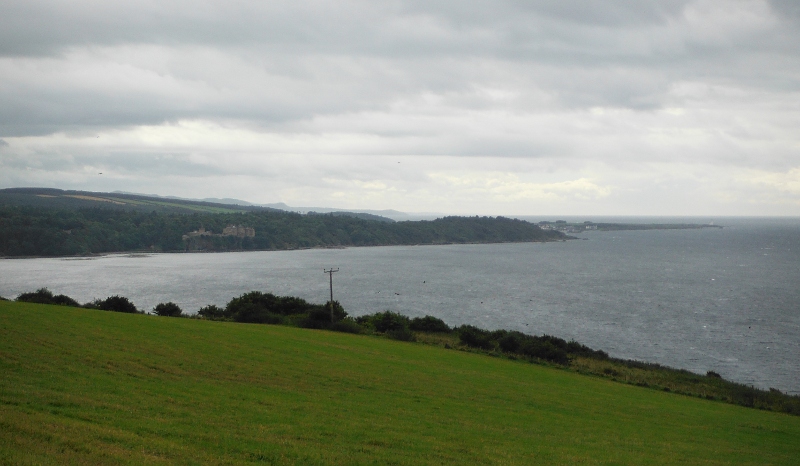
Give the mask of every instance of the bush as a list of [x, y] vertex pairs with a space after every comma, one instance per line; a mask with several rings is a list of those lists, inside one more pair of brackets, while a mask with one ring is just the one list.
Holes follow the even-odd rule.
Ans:
[[409, 318], [401, 314], [390, 311], [385, 311], [366, 316], [359, 317], [359, 323], [368, 324], [377, 331], [384, 333], [393, 330], [408, 329], [410, 322]]
[[297, 326], [302, 328], [317, 329], [329, 329], [332, 325], [329, 314], [323, 310], [311, 311], [306, 317], [303, 317], [295, 320]]
[[444, 333], [448, 333], [453, 330], [442, 320], [432, 316], [428, 315], [421, 318], [417, 317], [411, 320], [409, 326], [410, 329], [416, 331], [431, 332]]
[[569, 359], [566, 351], [553, 345], [549, 340], [532, 337], [525, 340], [519, 348], [519, 352], [527, 356], [532, 357], [565, 365], [569, 365]]
[[[331, 323], [331, 303], [329, 300], [324, 306], [314, 305], [308, 312], [308, 317], [323, 322]], [[336, 322], [346, 318], [348, 315], [338, 301], [333, 301], [333, 322]]]
[[226, 316], [234, 317], [241, 310], [246, 308], [251, 309], [255, 307], [273, 314], [290, 315], [303, 314], [318, 306], [296, 297], [278, 297], [271, 293], [264, 293], [257, 291], [254, 291], [244, 294], [237, 298], [233, 298], [227, 305], [225, 311]]
[[235, 321], [245, 323], [277, 324], [284, 323], [284, 316], [270, 311], [254, 303], [242, 303], [237, 306], [237, 311], [231, 316]]
[[461, 342], [471, 347], [487, 350], [491, 350], [494, 349], [495, 345], [491, 337], [491, 332], [469, 325], [463, 325], [457, 329]]
[[386, 332], [387, 337], [394, 340], [405, 341], [416, 341], [416, 338], [413, 332], [407, 327], [400, 328], [392, 329]]
[[514, 332], [510, 332], [498, 340], [498, 345], [502, 351], [512, 353], [516, 353], [519, 348], [520, 344], [520, 339]]
[[206, 319], [215, 320], [220, 320], [225, 318], [224, 310], [216, 305], [207, 305], [199, 310], [197, 314], [198, 316]]
[[164, 317], [182, 317], [183, 315], [182, 309], [176, 304], [172, 302], [168, 302], [166, 303], [161, 303], [155, 306], [153, 310], [153, 314]]
[[65, 295], [55, 295], [46, 288], [41, 288], [35, 292], [21, 293], [15, 300], [19, 302], [25, 302], [43, 304], [62, 305], [76, 307], [80, 307], [79, 303], [73, 299]]
[[333, 323], [330, 327], [330, 330], [347, 333], [358, 334], [362, 332], [362, 327], [353, 319], [348, 317]]
[[116, 295], [107, 298], [104, 300], [97, 300], [85, 307], [88, 307], [108, 311], [128, 313], [137, 313], [139, 312], [133, 303], [125, 297]]

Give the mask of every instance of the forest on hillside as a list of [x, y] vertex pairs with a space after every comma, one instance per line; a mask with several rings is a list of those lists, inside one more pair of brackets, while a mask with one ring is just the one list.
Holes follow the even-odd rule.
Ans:
[[[555, 241], [568, 238], [563, 233], [543, 230], [529, 222], [501, 217], [447, 217], [431, 221], [384, 222], [331, 214], [302, 214], [273, 211], [261, 211], [226, 213], [177, 213], [96, 208], [64, 209], [32, 206], [0, 205], [0, 257], [86, 255], [104, 253], [138, 251], [169, 252], [190, 251], [275, 250], [326, 247], [467, 243]], [[255, 229], [255, 237], [222, 236], [223, 229], [231, 224]], [[184, 235], [201, 228], [213, 234], [185, 239]]]

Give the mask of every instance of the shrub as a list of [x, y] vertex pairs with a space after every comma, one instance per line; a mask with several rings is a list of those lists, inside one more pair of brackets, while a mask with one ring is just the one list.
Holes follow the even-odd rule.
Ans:
[[167, 317], [182, 317], [183, 315], [182, 309], [176, 304], [172, 302], [165, 303], [161, 303], [155, 306], [153, 310], [153, 314], [160, 316]]
[[707, 371], [706, 377], [715, 378], [721, 379], [722, 378], [720, 374], [713, 371]]
[[62, 305], [76, 307], [80, 307], [79, 303], [73, 299], [65, 295], [55, 295], [46, 288], [41, 288], [34, 292], [22, 293], [15, 300], [19, 302], [25, 302], [43, 304]]
[[341, 332], [357, 334], [361, 333], [363, 329], [356, 321], [348, 317], [333, 323], [330, 327], [330, 330]]
[[199, 310], [197, 314], [198, 316], [206, 319], [215, 320], [220, 320], [225, 318], [224, 310], [216, 305], [207, 305]]
[[279, 324], [284, 322], [284, 318], [282, 315], [274, 313], [254, 303], [242, 303], [237, 306], [237, 310], [232, 317], [236, 322], [250, 323], [273, 324]]
[[137, 313], [139, 312], [133, 303], [125, 297], [116, 295], [107, 298], [104, 300], [97, 300], [84, 307], [94, 308], [107, 311], [130, 313]]
[[[314, 305], [308, 313], [311, 318], [322, 321], [331, 322], [331, 303], [329, 300], [324, 306]], [[336, 322], [346, 318], [348, 315], [338, 301], [333, 301], [333, 321]]]
[[563, 349], [556, 347], [550, 340], [532, 337], [525, 340], [521, 345], [519, 352], [527, 356], [549, 361], [565, 365], [569, 365], [569, 360], [567, 352]]
[[257, 291], [253, 291], [244, 294], [237, 298], [233, 298], [227, 305], [225, 311], [226, 316], [234, 317], [241, 310], [247, 308], [252, 309], [253, 306], [273, 314], [288, 315], [302, 314], [307, 312], [317, 305], [312, 304], [300, 298], [294, 297], [278, 297], [271, 293], [264, 293]]
[[323, 310], [311, 311], [307, 316], [295, 320], [297, 326], [302, 328], [319, 329], [328, 329], [333, 325], [330, 321], [330, 315]]
[[498, 344], [501, 350], [505, 352], [514, 353], [519, 349], [520, 343], [520, 338], [514, 332], [510, 332], [498, 340]]
[[401, 314], [390, 311], [386, 311], [373, 314], [372, 316], [365, 316], [374, 329], [379, 332], [387, 332], [393, 330], [408, 329], [410, 322], [409, 318]]
[[463, 325], [457, 329], [461, 342], [471, 347], [489, 350], [494, 349], [495, 345], [491, 337], [491, 332], [469, 325]]
[[452, 330], [444, 321], [435, 317], [428, 315], [424, 317], [417, 317], [411, 320], [409, 326], [410, 329], [416, 331], [430, 332], [447, 333], [451, 332]]
[[394, 340], [405, 341], [416, 341], [416, 338], [413, 332], [407, 327], [400, 328], [392, 329], [386, 332], [387, 337]]

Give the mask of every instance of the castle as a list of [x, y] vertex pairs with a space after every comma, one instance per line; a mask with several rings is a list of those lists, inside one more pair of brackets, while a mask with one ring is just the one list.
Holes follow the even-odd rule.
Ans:
[[183, 240], [187, 240], [194, 237], [213, 236], [233, 236], [242, 238], [247, 237], [255, 237], [255, 232], [254, 228], [237, 225], [228, 225], [223, 230], [222, 234], [214, 234], [201, 226], [198, 230], [190, 232], [182, 236]]
[[255, 237], [255, 232], [254, 228], [241, 226], [237, 225], [227, 225], [223, 230], [222, 236], [250, 237]]

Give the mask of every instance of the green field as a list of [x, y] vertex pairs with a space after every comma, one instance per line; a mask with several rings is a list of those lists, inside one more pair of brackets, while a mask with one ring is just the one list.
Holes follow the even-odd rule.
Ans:
[[632, 386], [549, 367], [382, 338], [274, 326], [179, 319], [0, 301], [0, 464], [114, 464], [119, 463], [240, 464], [797, 464], [800, 458], [800, 417], [755, 410]]

